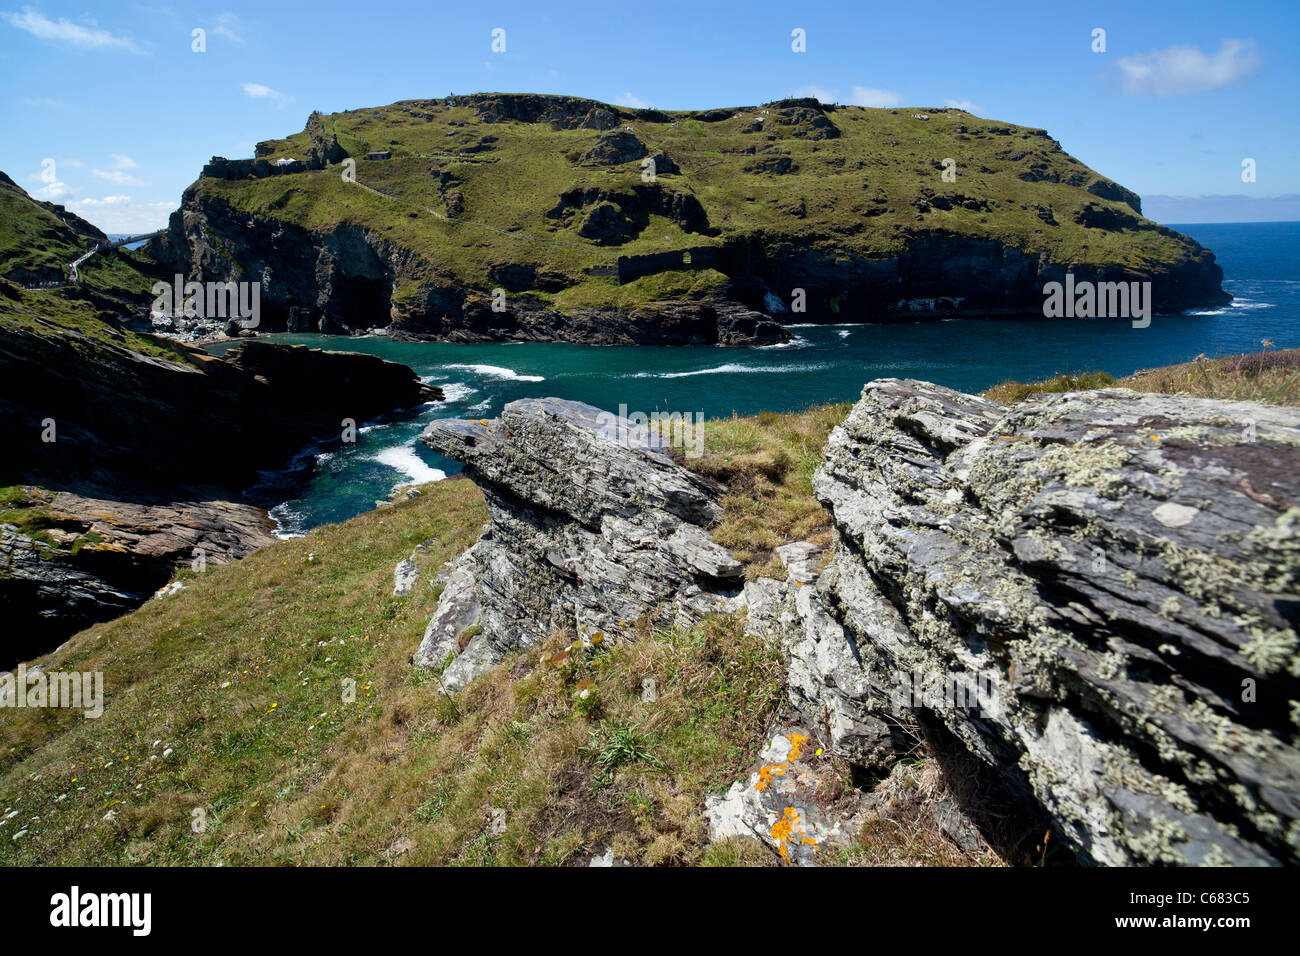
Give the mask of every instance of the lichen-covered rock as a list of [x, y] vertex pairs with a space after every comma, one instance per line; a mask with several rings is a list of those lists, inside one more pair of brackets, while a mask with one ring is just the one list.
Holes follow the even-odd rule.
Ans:
[[[777, 547], [776, 552], [789, 571], [785, 582], [763, 577], [746, 584], [743, 593], [747, 629], [781, 644], [788, 654], [788, 698], [792, 707], [830, 748], [832, 753], [872, 772], [886, 772], [899, 751], [907, 748], [897, 725], [885, 721], [857, 649], [857, 638], [828, 612], [815, 591], [822, 549], [807, 542], [797, 542]], [[906, 630], [898, 621], [890, 622], [900, 638], [905, 638]], [[883, 614], [872, 625], [878, 629], [889, 619]]]
[[710, 538], [706, 528], [719, 518], [718, 488], [676, 464], [644, 427], [619, 428], [613, 415], [581, 403], [545, 398], [510, 402], [496, 421], [438, 420], [428, 427], [421, 439], [440, 454], [464, 462], [466, 474], [483, 490], [492, 520], [483, 536], [455, 565], [415, 660], [420, 666], [445, 667], [443, 684], [456, 689], [514, 649], [538, 643], [556, 628], [614, 635], [645, 615], [679, 621], [732, 607], [741, 587], [742, 566]]
[[816, 598], [851, 637], [881, 716], [925, 709], [940, 718], [973, 752], [1004, 771], [1009, 784], [1038, 800], [1082, 858], [1104, 864], [1294, 863], [1300, 854], [1300, 752], [1297, 748], [1300, 676], [1296, 627], [1300, 598], [1300, 412], [1260, 405], [1111, 390], [1043, 396], [1009, 407], [928, 384], [887, 379], [870, 383], [844, 424], [834, 430], [813, 487], [834, 518], [835, 558], [816, 585]]
[[706, 797], [706, 814], [711, 840], [716, 841], [738, 836], [757, 838], [774, 849], [787, 864], [814, 865], [825, 848], [849, 846], [860, 826], [860, 800], [854, 792], [832, 799], [826, 777], [833, 774], [827, 755], [816, 749], [812, 737], [804, 728], [794, 728], [775, 735], [759, 757], [759, 766], [746, 781], [736, 782], [727, 792]]

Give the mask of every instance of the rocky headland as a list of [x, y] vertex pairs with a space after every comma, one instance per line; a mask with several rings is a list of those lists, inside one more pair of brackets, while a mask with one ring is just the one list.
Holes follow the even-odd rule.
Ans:
[[1079, 281], [1150, 282], [1154, 310], [1165, 312], [1228, 301], [1213, 254], [1188, 237], [1143, 218], [1139, 197], [1070, 157], [1046, 131], [990, 122], [956, 109], [904, 110], [830, 106], [809, 98], [709, 111], [634, 110], [573, 97], [486, 93], [311, 116], [303, 132], [260, 144], [253, 160], [214, 159], [184, 194], [167, 232], [146, 247], [166, 271], [199, 281], [262, 281], [263, 329], [350, 334], [378, 327], [407, 340], [763, 345], [788, 339], [782, 321], [904, 320], [955, 315], [1043, 315], [1043, 286], [1071, 274]]

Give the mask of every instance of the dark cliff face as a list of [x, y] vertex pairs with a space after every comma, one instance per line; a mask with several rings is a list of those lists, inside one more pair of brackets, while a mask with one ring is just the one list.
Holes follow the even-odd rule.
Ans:
[[[102, 344], [88, 351], [74, 337], [9, 330], [0, 341], [0, 400], [9, 412], [0, 422], [0, 438], [11, 451], [0, 470], [2, 484], [32, 481], [58, 487], [84, 481], [110, 491], [162, 490], [178, 485], [215, 485], [237, 492], [251, 482], [259, 470], [277, 466], [308, 442], [340, 432], [344, 417], [358, 422], [440, 397], [440, 392], [422, 384], [410, 369], [372, 356], [252, 342], [241, 345], [222, 360], [196, 350], [188, 352], [194, 364], [171, 362]], [[57, 423], [58, 441], [42, 442], [39, 423], [48, 417]]]
[[240, 499], [261, 469], [278, 468], [310, 441], [341, 435], [345, 418], [356, 423], [443, 397], [404, 367], [372, 356], [247, 342], [222, 359], [178, 346], [175, 361], [146, 355], [49, 324], [38, 329], [6, 328], [0, 339], [0, 439], [7, 451], [0, 466], [0, 487], [7, 488], [0, 534], [0, 596], [12, 629], [0, 643], [0, 668], [49, 650], [82, 628], [137, 607], [182, 568], [234, 559], [273, 541], [273, 524], [261, 509]]
[[[323, 235], [279, 219], [249, 218], [221, 200], [190, 189], [163, 237], [152, 242], [149, 251], [169, 268], [187, 276], [234, 282], [262, 276], [260, 331], [312, 331], [347, 335], [387, 326], [395, 339], [470, 342], [495, 341], [563, 341], [582, 344], [685, 344], [764, 345], [788, 340], [790, 336], [771, 317], [724, 293], [695, 299], [654, 302], [633, 309], [591, 308], [561, 311], [526, 293], [512, 296], [502, 311], [494, 310], [491, 298], [461, 285], [431, 283], [417, 300], [395, 301], [395, 293], [416, 257], [364, 227], [344, 226]], [[486, 270], [504, 288], [545, 288], [547, 278], [529, 267], [502, 263]]]
[[[796, 290], [803, 290], [808, 308], [799, 321], [890, 320], [912, 321], [928, 316], [1041, 315], [1044, 283], [1063, 282], [1068, 271], [1078, 282], [1151, 281], [1154, 311], [1165, 313], [1231, 301], [1221, 287], [1223, 273], [1212, 251], [1190, 241], [1188, 257], [1172, 263], [1151, 262], [1139, 267], [1102, 267], [1057, 263], [993, 240], [924, 231], [909, 238], [904, 252], [889, 258], [869, 258], [844, 252], [831, 242], [812, 244], [776, 234], [727, 242], [716, 257], [717, 268], [731, 279], [727, 287], [701, 299], [646, 302], [639, 307], [558, 310], [526, 292], [511, 296], [502, 310], [494, 310], [489, 296], [458, 285], [430, 284], [419, 299], [394, 299], [413, 255], [361, 226], [343, 226], [329, 233], [315, 233], [279, 219], [249, 219], [222, 200], [190, 193], [151, 253], [168, 267], [188, 276], [232, 282], [253, 275], [274, 277], [262, 290], [262, 331], [313, 331], [348, 335], [388, 326], [395, 338], [416, 341], [562, 341], [593, 344], [692, 344], [763, 345], [788, 339], [776, 322], [793, 317], [789, 311], [770, 310], [769, 291], [788, 306]], [[499, 264], [487, 270], [505, 289], [515, 285], [499, 277], [515, 268], [538, 282], [532, 267]], [[210, 237], [220, 238], [220, 253]]]
[[[1212, 252], [1192, 242], [1188, 257], [1172, 264], [1150, 263], [1140, 267], [1103, 267], [1057, 263], [996, 241], [941, 232], [919, 232], [908, 239], [906, 250], [895, 257], [878, 259], [847, 255], [830, 244], [810, 247], [775, 236], [728, 251], [729, 267], [741, 272], [737, 260], [743, 257], [751, 272], [778, 294], [788, 295], [788, 289], [803, 288], [811, 301], [835, 301], [837, 321], [866, 314], [880, 318], [916, 319], [916, 312], [971, 315], [1042, 314], [1044, 283], [1063, 281], [1068, 271], [1079, 281], [1150, 281], [1155, 311], [1174, 312], [1200, 305], [1226, 303], [1232, 297], [1220, 289], [1223, 273]], [[940, 298], [950, 302], [922, 302]]]

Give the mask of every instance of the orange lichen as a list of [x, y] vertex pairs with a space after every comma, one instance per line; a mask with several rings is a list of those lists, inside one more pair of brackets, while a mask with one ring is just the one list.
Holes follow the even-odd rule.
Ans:
[[781, 762], [762, 766], [757, 774], [759, 778], [755, 785], [755, 789], [762, 792], [772, 785], [774, 776], [783, 776], [788, 765], [786, 762]]
[[790, 735], [789, 734], [790, 748], [787, 758], [788, 761], [794, 761], [799, 759], [803, 744], [807, 742], [808, 738], [806, 735], [795, 733]]
[[791, 835], [799, 819], [797, 811], [792, 807], [786, 807], [783, 815], [770, 830], [771, 837], [776, 841], [780, 855], [787, 863], [791, 862], [786, 842], [791, 839]]

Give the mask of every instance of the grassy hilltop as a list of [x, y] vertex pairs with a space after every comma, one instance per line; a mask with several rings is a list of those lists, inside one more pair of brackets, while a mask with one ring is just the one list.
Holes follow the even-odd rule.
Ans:
[[[349, 287], [329, 294], [402, 315], [464, 318], [473, 298], [499, 286], [526, 296], [529, 307], [559, 313], [705, 298], [724, 291], [762, 310], [764, 287], [786, 301], [794, 285], [807, 289], [809, 312], [890, 311], [906, 296], [958, 296], [985, 307], [1016, 306], [1042, 296], [1035, 282], [1045, 263], [1085, 274], [1155, 279], [1157, 303], [1221, 297], [1213, 255], [1188, 238], [1142, 218], [1138, 197], [1068, 155], [1045, 131], [986, 120], [957, 109], [874, 109], [796, 100], [708, 111], [633, 110], [574, 97], [478, 94], [311, 116], [302, 132], [258, 145], [260, 168], [214, 164], [185, 194], [186, 223], [178, 215], [159, 253], [167, 262], [232, 278], [278, 263], [281, 281], [318, 294], [323, 283]], [[586, 271], [634, 255], [717, 249], [718, 261], [662, 271], [624, 283]], [[277, 161], [314, 158], [323, 169], [272, 176]], [[282, 226], [274, 252], [247, 229], [258, 224]], [[343, 181], [342, 158], [355, 159], [358, 185]], [[298, 241], [318, 254], [294, 258], [288, 248]], [[655, 159], [655, 181], [642, 178], [646, 158]], [[371, 151], [387, 151], [390, 159], [365, 159]], [[376, 253], [360, 255], [358, 238]]]

